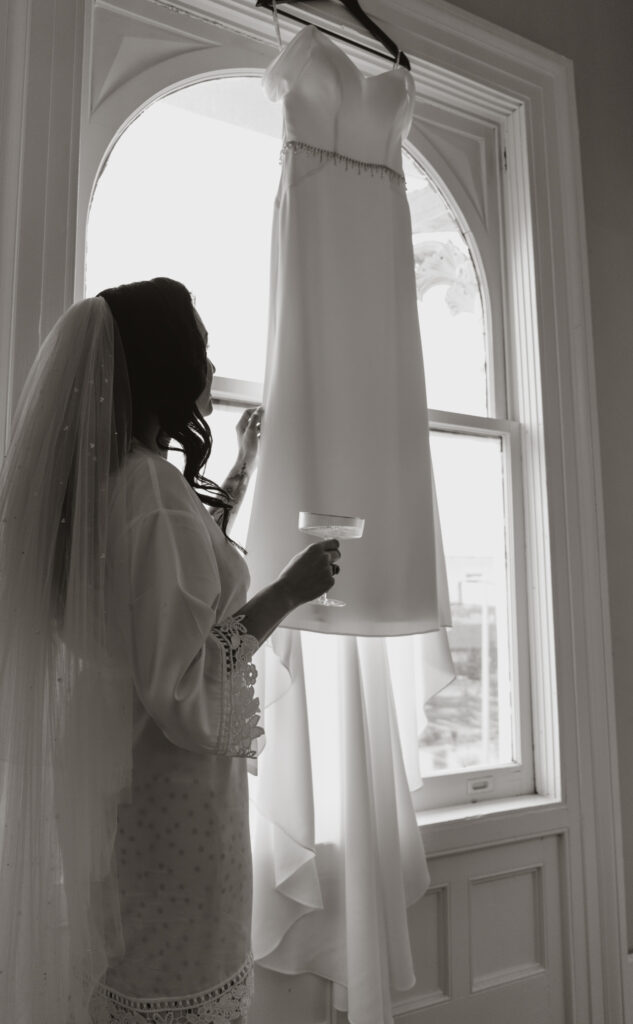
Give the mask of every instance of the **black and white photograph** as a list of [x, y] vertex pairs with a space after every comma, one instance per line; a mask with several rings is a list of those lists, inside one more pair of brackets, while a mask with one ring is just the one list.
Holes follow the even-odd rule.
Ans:
[[0, 1024], [633, 1024], [633, 152], [633, 5], [627, 0], [78, 0], [0, 0]]

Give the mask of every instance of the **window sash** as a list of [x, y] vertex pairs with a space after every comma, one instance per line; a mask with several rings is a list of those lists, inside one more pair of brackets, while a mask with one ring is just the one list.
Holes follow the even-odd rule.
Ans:
[[[501, 439], [503, 446], [504, 499], [506, 512], [507, 574], [508, 607], [507, 612], [511, 686], [509, 698], [512, 706], [513, 747], [516, 752], [516, 762], [482, 769], [470, 768], [458, 771], [439, 772], [424, 779], [424, 786], [413, 794], [414, 807], [418, 810], [491, 800], [535, 792], [528, 643], [527, 638], [528, 618], [523, 507], [523, 482], [521, 478], [521, 430], [518, 422], [492, 417], [483, 417], [429, 409], [430, 430]], [[213, 403], [241, 409], [263, 401], [263, 386], [254, 383], [226, 377], [214, 377]]]

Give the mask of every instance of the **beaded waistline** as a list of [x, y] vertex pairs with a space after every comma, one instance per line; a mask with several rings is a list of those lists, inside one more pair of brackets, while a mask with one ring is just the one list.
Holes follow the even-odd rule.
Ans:
[[288, 152], [304, 152], [319, 157], [321, 161], [329, 161], [342, 166], [346, 169], [354, 169], [359, 173], [369, 173], [373, 175], [377, 174], [383, 177], [387, 177], [396, 182], [405, 184], [405, 176], [387, 165], [358, 160], [340, 153], [313, 146], [298, 140], [288, 140], [283, 144], [280, 156], [280, 163]]

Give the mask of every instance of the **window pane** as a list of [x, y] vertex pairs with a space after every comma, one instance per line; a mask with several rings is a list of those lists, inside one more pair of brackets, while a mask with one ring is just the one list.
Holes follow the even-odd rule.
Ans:
[[[183, 88], [152, 104], [135, 119], [115, 145], [96, 185], [87, 226], [86, 293], [91, 295], [110, 285], [157, 276], [172, 276], [190, 287], [210, 334], [209, 350], [220, 376], [262, 383], [265, 366], [272, 215], [280, 174], [281, 106], [266, 100], [259, 77], [226, 77]], [[450, 584], [454, 625], [449, 638], [459, 678], [428, 702], [421, 751], [423, 775], [512, 761], [514, 755], [510, 666], [502, 441], [498, 439], [436, 432], [431, 440]], [[412, 224], [419, 311], [429, 407], [484, 416], [488, 410], [484, 304], [474, 260], [458, 219], [424, 170], [406, 153], [404, 162]], [[206, 473], [221, 485], [236, 455], [235, 427], [242, 409], [217, 404], [210, 422], [215, 444]], [[243, 507], [230, 529], [231, 536], [244, 546], [253, 492], [251, 484]], [[169, 458], [181, 467], [183, 457], [172, 453]]]
[[422, 169], [409, 155], [404, 154], [404, 165], [412, 224], [419, 316], [425, 367], [428, 404], [430, 408], [486, 416], [488, 411], [485, 326], [479, 281], [468, 245], [455, 217], [440, 193]]
[[501, 439], [436, 432], [432, 434], [432, 454], [448, 575], [453, 625], [447, 633], [457, 677], [425, 705], [427, 723], [421, 737], [420, 756], [423, 777], [440, 772], [510, 763], [514, 757], [508, 617], [508, 601], [503, 456], [503, 445]]
[[93, 295], [107, 286], [164, 275], [183, 281], [192, 293], [210, 335], [210, 351], [220, 376], [263, 381], [268, 318], [270, 239], [274, 198], [278, 184], [281, 125], [281, 106], [268, 101], [258, 78], [224, 78], [190, 86], [152, 104], [130, 126], [115, 145], [95, 189], [87, 228], [86, 295]]
[[[86, 295], [113, 285], [154, 276], [170, 276], [183, 281], [191, 290], [210, 335], [213, 358], [220, 376], [263, 382], [268, 316], [269, 263], [273, 206], [279, 179], [279, 154], [282, 131], [281, 106], [267, 100], [258, 77], [226, 77], [185, 87], [150, 105], [132, 123], [114, 145], [94, 192], [87, 229]], [[429, 407], [485, 415], [487, 411], [484, 319], [479, 285], [468, 245], [450, 208], [420, 166], [406, 153], [404, 160], [412, 226]]]

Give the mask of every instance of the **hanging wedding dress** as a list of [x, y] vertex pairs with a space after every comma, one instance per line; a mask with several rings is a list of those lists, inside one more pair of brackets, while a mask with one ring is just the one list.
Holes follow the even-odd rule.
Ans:
[[334, 595], [347, 603], [342, 609], [303, 605], [283, 625], [325, 632], [381, 636], [429, 632], [448, 622], [445, 575], [434, 508], [425, 386], [418, 318], [410, 222], [400, 150], [411, 123], [415, 95], [412, 75], [400, 66], [369, 78], [325, 35], [310, 25], [298, 33], [265, 73], [264, 85], [270, 99], [284, 101], [285, 134], [282, 177], [276, 202], [272, 251], [269, 346], [264, 394], [266, 422], [247, 547], [254, 589], [267, 584], [306, 540], [297, 531], [299, 511], [364, 517], [364, 538], [343, 544], [342, 572]]
[[406, 910], [424, 895], [430, 878], [409, 791], [420, 785], [416, 702], [429, 696], [426, 649], [440, 647], [436, 689], [452, 678], [445, 631], [430, 632], [450, 623], [448, 593], [432, 482], [425, 387], [419, 331], [410, 220], [402, 172], [401, 146], [410, 126], [414, 102], [413, 76], [399, 67], [367, 79], [332, 41], [310, 26], [299, 32], [264, 74], [264, 86], [271, 100], [283, 99], [285, 123], [282, 175], [275, 210], [271, 281], [271, 318], [264, 398], [265, 422], [248, 547], [253, 585], [264, 585], [303, 543], [296, 526], [300, 511], [365, 517], [364, 538], [342, 543], [342, 569], [332, 595], [347, 602], [345, 608], [305, 605], [287, 618], [258, 656], [259, 681], [268, 738], [251, 791], [255, 838], [253, 940], [254, 958], [265, 968], [288, 975], [309, 973], [332, 981], [332, 1005], [356, 1024], [391, 1024], [393, 993], [411, 988], [415, 973]]

